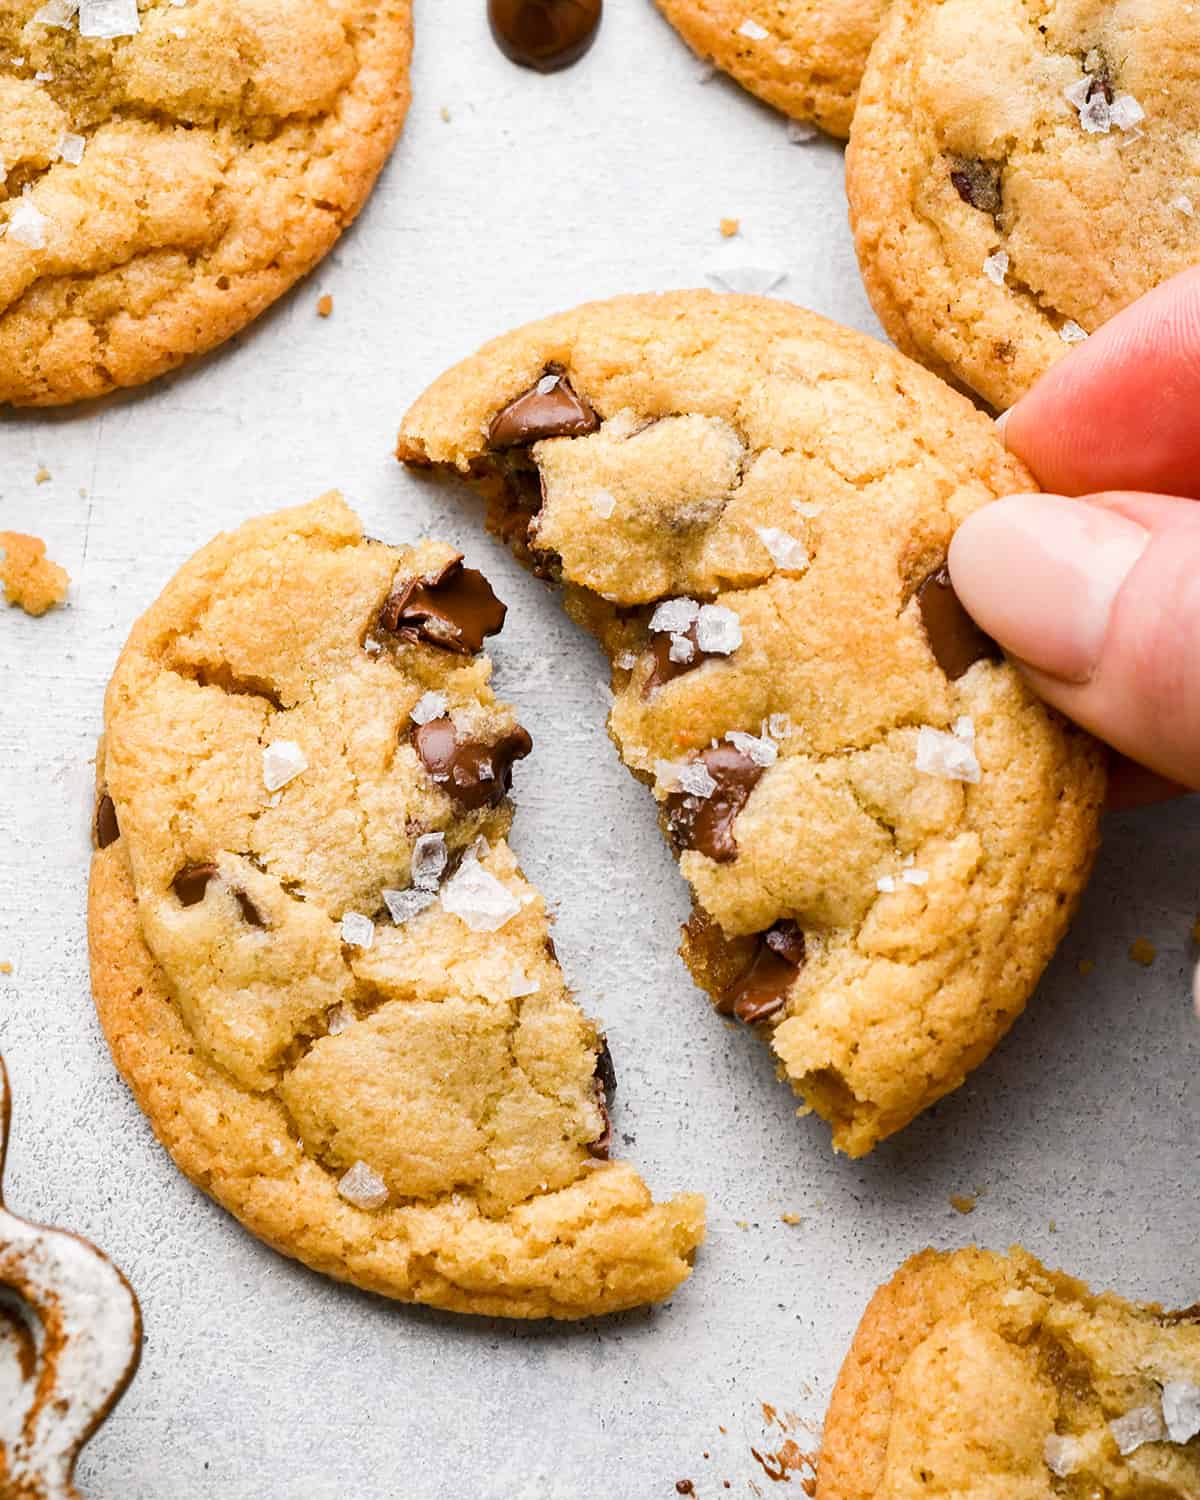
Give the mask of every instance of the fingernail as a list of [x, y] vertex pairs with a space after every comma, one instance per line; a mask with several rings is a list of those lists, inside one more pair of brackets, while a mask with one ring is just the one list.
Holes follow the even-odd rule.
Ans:
[[1150, 540], [1150, 532], [1131, 520], [1083, 501], [1047, 495], [1015, 495], [998, 501], [969, 516], [953, 538], [948, 559], [955, 589], [976, 621], [1011, 653], [1048, 675], [1077, 684], [1089, 680], [1098, 666], [1116, 596]]
[[1005, 431], [1011, 412], [1013, 408], [1010, 407], [1000, 414], [995, 420], [994, 425], [996, 433], [1007, 447], [1006, 431]]

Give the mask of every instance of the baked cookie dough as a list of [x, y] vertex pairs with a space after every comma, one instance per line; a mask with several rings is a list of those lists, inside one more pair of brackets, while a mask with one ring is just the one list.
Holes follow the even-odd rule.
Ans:
[[1200, 1490], [1200, 1309], [1171, 1315], [1157, 1306], [1132, 1304], [1110, 1293], [1094, 1295], [1079, 1281], [1044, 1267], [1018, 1247], [1005, 1256], [973, 1248], [946, 1255], [930, 1250], [913, 1257], [871, 1300], [841, 1372], [824, 1427], [816, 1500], [908, 1500], [937, 1495], [962, 1500], [1055, 1500], [1059, 1497], [1103, 1497], [1107, 1500], [1191, 1500]]
[[507, 844], [510, 769], [531, 747], [511, 708], [493, 698], [482, 643], [505, 618], [486, 581], [441, 542], [400, 549], [370, 541], [336, 495], [222, 534], [186, 565], [134, 628], [107, 692], [90, 895], [90, 941], [95, 1002], [118, 1066], [179, 1168], [269, 1244], [327, 1274], [393, 1297], [486, 1315], [575, 1318], [662, 1299], [685, 1278], [703, 1231], [703, 1200], [687, 1195], [656, 1205], [633, 1167], [607, 1161], [612, 1070], [603, 1039], [572, 999], [555, 958], [543, 897], [525, 881]]
[[813, 122], [832, 135], [845, 139], [849, 132], [857, 91], [872, 43], [878, 32], [887, 0], [656, 0], [660, 10], [699, 56], [709, 60], [759, 98], [797, 120]]
[[567, 609], [597, 634], [612, 662], [611, 734], [628, 767], [652, 789], [694, 900], [682, 955], [720, 1009], [762, 1029], [790, 1083], [831, 1124], [836, 1147], [858, 1156], [964, 1080], [1019, 1015], [1066, 926], [1093, 861], [1105, 779], [1099, 747], [1049, 712], [966, 617], [943, 572], [950, 537], [969, 511], [1031, 482], [983, 416], [932, 376], [878, 343], [779, 301], [689, 291], [592, 304], [500, 338], [435, 382], [404, 418], [397, 451], [408, 463], [442, 465], [477, 480], [490, 502], [490, 523], [533, 567], [564, 584]]
[[858, 255], [871, 301], [886, 329], [903, 350], [1002, 409], [1016, 401], [1048, 367], [1138, 296], [1200, 259], [1200, 160], [1195, 143], [1200, 121], [1200, 8], [1164, 0], [1052, 4], [1040, 0], [894, 0], [866, 72], [847, 156], [847, 183]]
[[411, 0], [140, 0], [5, 0], [0, 6], [0, 403], [66, 403], [149, 380], [240, 330], [317, 263], [357, 214], [401, 127], [409, 100]]

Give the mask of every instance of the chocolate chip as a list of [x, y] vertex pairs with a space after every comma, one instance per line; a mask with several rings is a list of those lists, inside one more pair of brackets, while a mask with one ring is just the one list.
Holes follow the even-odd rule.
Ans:
[[758, 948], [747, 970], [724, 994], [719, 1008], [746, 1024], [755, 1024], [773, 1015], [785, 1006], [787, 993], [805, 959], [805, 942], [803, 933], [792, 920], [782, 920], [760, 936]]
[[997, 644], [978, 627], [963, 607], [954, 589], [947, 569], [943, 566], [924, 580], [917, 592], [918, 605], [930, 648], [938, 664], [950, 680], [958, 680], [976, 661], [987, 658], [998, 659], [1001, 653]]
[[716, 784], [715, 790], [706, 799], [681, 791], [670, 794], [666, 801], [668, 827], [678, 849], [695, 849], [719, 863], [731, 862], [737, 855], [737, 845], [733, 835], [733, 824], [765, 769], [732, 745], [725, 743], [704, 749], [699, 758]]
[[567, 67], [586, 53], [594, 40], [602, 14], [602, 0], [489, 0], [488, 11], [492, 33], [499, 47], [510, 60], [541, 72], [551, 72]]
[[950, 173], [950, 178], [961, 199], [970, 206], [994, 216], [1000, 212], [1002, 205], [1001, 170], [998, 165], [978, 160], [961, 160]]
[[114, 804], [112, 799], [106, 792], [101, 794], [96, 806], [94, 825], [94, 841], [98, 849], [105, 849], [120, 837], [120, 831]]
[[417, 753], [435, 783], [462, 807], [471, 810], [499, 803], [510, 789], [513, 762], [530, 754], [532, 741], [526, 730], [518, 726], [493, 743], [460, 738], [453, 722], [448, 716], [421, 724], [415, 731], [414, 742]]
[[714, 654], [701, 651], [697, 639], [697, 627], [694, 622], [685, 632], [680, 632], [693, 646], [693, 654], [688, 661], [675, 660], [670, 655], [674, 637], [668, 632], [656, 632], [652, 638], [653, 666], [643, 686], [643, 697], [648, 698], [661, 686], [693, 670]]
[[600, 1048], [597, 1054], [593, 1083], [596, 1100], [603, 1119], [603, 1129], [601, 1135], [588, 1145], [589, 1154], [599, 1159], [607, 1160], [611, 1149], [612, 1125], [609, 1104], [615, 1096], [617, 1087], [615, 1071], [606, 1037], [602, 1036]]
[[456, 558], [435, 576], [409, 579], [388, 598], [380, 615], [380, 628], [407, 640], [422, 639], [435, 646], [464, 655], [474, 654], [481, 650], [484, 638], [501, 631], [506, 615], [506, 606], [498, 600], [486, 579], [478, 570], [463, 567], [461, 558]]
[[596, 431], [600, 424], [596, 413], [585, 399], [576, 394], [563, 373], [552, 368], [536, 385], [513, 401], [495, 416], [489, 427], [488, 440], [491, 448], [500, 450], [528, 446], [543, 439], [562, 436], [579, 437]]
[[[186, 866], [177, 873], [172, 883], [172, 888], [181, 905], [189, 908], [198, 904], [204, 900], [209, 882], [219, 874], [216, 863], [208, 863]], [[247, 924], [259, 928], [266, 928], [265, 920], [249, 896], [241, 889], [233, 888], [232, 893]]]

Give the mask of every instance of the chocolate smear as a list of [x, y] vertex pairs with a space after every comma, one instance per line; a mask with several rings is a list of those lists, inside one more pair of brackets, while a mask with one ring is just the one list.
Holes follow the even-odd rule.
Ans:
[[94, 841], [98, 849], [105, 849], [120, 837], [120, 831], [114, 803], [108, 792], [103, 792], [97, 802], [94, 823]]
[[493, 35], [502, 52], [514, 63], [545, 73], [560, 70], [579, 60], [591, 48], [602, 16], [602, 0], [488, 0], [488, 15]]
[[738, 850], [733, 834], [733, 825], [765, 769], [731, 744], [724, 743], [702, 750], [699, 758], [717, 786], [709, 797], [701, 797], [682, 791], [671, 793], [666, 800], [668, 828], [679, 850], [694, 849], [719, 863], [728, 863], [736, 858]]
[[726, 990], [719, 1007], [723, 1013], [730, 1013], [745, 1024], [752, 1025], [768, 1018], [784, 1007], [788, 991], [805, 959], [805, 941], [803, 933], [792, 920], [781, 920], [761, 935], [756, 953], [745, 973]]
[[575, 392], [564, 374], [552, 368], [529, 390], [514, 400], [496, 415], [489, 426], [488, 441], [492, 449], [501, 450], [528, 446], [547, 438], [584, 436], [599, 429], [599, 418], [589, 403]]
[[410, 641], [423, 640], [437, 647], [464, 655], [473, 655], [482, 649], [484, 638], [500, 632], [506, 616], [506, 606], [498, 600], [483, 574], [477, 570], [464, 567], [460, 556], [447, 564], [440, 574], [410, 579], [393, 592], [384, 605], [379, 618], [380, 629]]
[[493, 743], [460, 738], [451, 718], [443, 717], [418, 726], [413, 737], [417, 753], [435, 783], [462, 807], [471, 810], [499, 803], [511, 788], [513, 762], [530, 754], [532, 741], [527, 731], [519, 725]]
[[612, 1125], [609, 1105], [615, 1097], [617, 1086], [615, 1071], [607, 1039], [602, 1036], [600, 1040], [600, 1049], [597, 1055], [593, 1083], [596, 1100], [603, 1119], [603, 1129], [601, 1135], [588, 1146], [589, 1153], [597, 1159], [608, 1160], [610, 1152], [612, 1137]]
[[988, 658], [999, 659], [1002, 654], [996, 642], [980, 629], [964, 608], [955, 591], [947, 569], [943, 566], [924, 580], [917, 592], [917, 601], [930, 648], [938, 664], [950, 680], [958, 680], [977, 661]]

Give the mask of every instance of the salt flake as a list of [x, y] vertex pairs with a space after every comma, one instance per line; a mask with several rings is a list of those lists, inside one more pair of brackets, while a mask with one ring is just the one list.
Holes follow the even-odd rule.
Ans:
[[1090, 336], [1075, 320], [1067, 320], [1058, 330], [1060, 339], [1065, 343], [1072, 344], [1085, 341]]
[[79, 9], [79, 0], [48, 0], [32, 17], [34, 23], [57, 28], [68, 28]]
[[1127, 93], [1116, 95], [1109, 109], [1111, 123], [1126, 133], [1134, 131], [1145, 119], [1145, 111], [1135, 97]]
[[1168, 1436], [1171, 1442], [1179, 1444], [1187, 1443], [1200, 1432], [1200, 1385], [1186, 1380], [1173, 1380], [1165, 1383], [1162, 1390], [1162, 1410]]
[[877, 891], [884, 893], [892, 893], [896, 891], [896, 883], [895, 878], [889, 875], [885, 875], [878, 878], [876, 882]]
[[696, 640], [701, 650], [707, 654], [729, 655], [742, 644], [742, 634], [739, 615], [731, 609], [719, 605], [705, 604], [700, 608], [696, 623]]
[[458, 917], [472, 932], [495, 932], [520, 911], [521, 903], [504, 884], [474, 860], [465, 861], [454, 876], [441, 888], [440, 901], [444, 910]]
[[613, 515], [616, 505], [615, 497], [607, 489], [599, 488], [592, 493], [590, 504], [594, 514], [603, 519], [608, 519]]
[[12, 208], [7, 227], [9, 237], [20, 242], [33, 249], [45, 248], [46, 243], [46, 227], [50, 220], [40, 212], [29, 196], [23, 195]]
[[685, 633], [698, 619], [700, 612], [700, 605], [694, 600], [684, 597], [664, 601], [657, 606], [652, 615], [649, 624], [650, 631], [654, 633]]
[[1134, 1409], [1108, 1424], [1122, 1456], [1127, 1456], [1146, 1443], [1165, 1440], [1168, 1434], [1160, 1406], [1148, 1404]]
[[340, 1035], [349, 1029], [353, 1025], [354, 1017], [349, 1008], [342, 1004], [337, 1004], [328, 1011], [326, 1017], [327, 1033], [332, 1036]]
[[695, 655], [696, 647], [688, 636], [680, 634], [671, 634], [668, 652], [669, 660], [679, 664], [686, 664], [691, 663]]
[[79, 32], [82, 37], [111, 38], [136, 35], [140, 29], [137, 0], [79, 0]]
[[379, 1209], [388, 1203], [389, 1191], [382, 1177], [366, 1163], [359, 1160], [339, 1179], [338, 1194], [354, 1206], [366, 1210]]
[[765, 40], [769, 34], [768, 30], [752, 19], [745, 19], [737, 29], [738, 34], [753, 40]]
[[816, 127], [806, 122], [794, 120], [788, 120], [786, 127], [787, 140], [793, 144], [806, 144], [816, 139], [819, 133]]
[[915, 886], [922, 886], [928, 883], [929, 877], [928, 872], [910, 866], [902, 871], [901, 879], [907, 884]]
[[439, 832], [422, 835], [415, 842], [411, 863], [411, 876], [413, 884], [422, 890], [429, 891], [436, 890], [447, 865], [448, 859], [444, 833]]
[[1195, 211], [1193, 201], [1188, 195], [1181, 193], [1170, 200], [1169, 206], [1173, 209], [1189, 218], [1193, 216]]
[[410, 717], [415, 724], [422, 725], [445, 716], [448, 709], [448, 701], [445, 694], [434, 691], [427, 691], [418, 700], [410, 712]]
[[792, 500], [791, 505], [794, 511], [803, 517], [812, 519], [822, 512], [823, 506], [816, 502]]
[[384, 888], [382, 892], [382, 896], [394, 924], [400, 927], [434, 904], [437, 898], [434, 892], [414, 888], [404, 890]]
[[1084, 1456], [1083, 1445], [1073, 1437], [1051, 1433], [1045, 1440], [1043, 1454], [1046, 1465], [1056, 1477], [1067, 1477], [1075, 1472], [1081, 1467]]
[[262, 769], [264, 784], [269, 792], [276, 792], [308, 768], [308, 762], [299, 744], [291, 740], [278, 740], [271, 743], [262, 750]]
[[1004, 286], [1010, 263], [1009, 255], [1005, 250], [999, 250], [988, 256], [983, 263], [983, 271], [989, 280], [999, 287]]
[[810, 560], [808, 551], [800, 540], [778, 527], [755, 527], [757, 535], [770, 555], [775, 566], [781, 570], [799, 572], [808, 567]]
[[341, 920], [340, 929], [342, 943], [368, 950], [372, 946], [375, 934], [374, 922], [368, 916], [352, 911], [344, 914]]
[[925, 726], [918, 730], [916, 753], [916, 766], [919, 771], [947, 779], [976, 784], [981, 780], [981, 770], [971, 740], [964, 736], [950, 734]]
[[706, 275], [721, 289], [735, 294], [766, 296], [787, 279], [788, 272], [766, 267], [746, 266], [731, 266], [709, 271]]
[[560, 377], [555, 374], [547, 374], [540, 378], [536, 386], [536, 393], [542, 396], [546, 395], [555, 390], [558, 386], [560, 382]]
[[774, 764], [778, 757], [777, 746], [767, 737], [760, 738], [748, 733], [737, 731], [731, 731], [724, 737], [739, 751], [760, 767], [768, 767]]
[[509, 979], [509, 991], [511, 999], [523, 998], [538, 992], [540, 988], [539, 982], [526, 976], [520, 965], [514, 965], [511, 971]]
[[54, 149], [54, 155], [68, 164], [75, 166], [79, 165], [82, 159], [86, 145], [86, 138], [81, 135], [68, 132], [64, 132], [60, 137]]
[[792, 722], [789, 715], [785, 713], [776, 713], [769, 716], [766, 722], [767, 732], [771, 739], [778, 741], [788, 738], [793, 732]]

